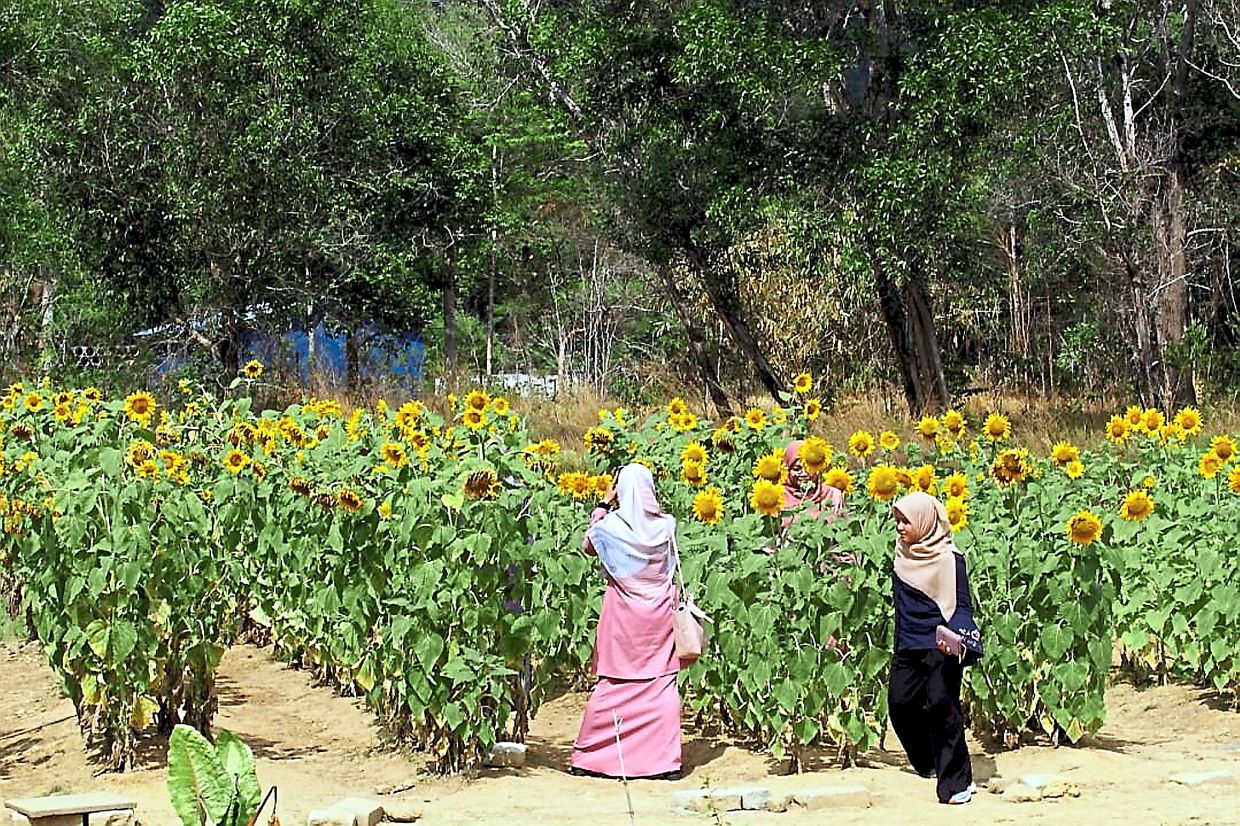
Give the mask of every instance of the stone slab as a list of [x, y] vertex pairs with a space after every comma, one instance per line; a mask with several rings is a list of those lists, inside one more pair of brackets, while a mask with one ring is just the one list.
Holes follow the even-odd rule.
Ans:
[[379, 802], [371, 799], [361, 798], [348, 798], [331, 805], [332, 810], [348, 812], [354, 816], [353, 826], [377, 826], [384, 819], [384, 806]]
[[420, 820], [424, 813], [411, 803], [402, 801], [384, 802], [385, 821], [401, 823], [411, 823]]
[[312, 810], [307, 817], [307, 826], [354, 826], [355, 818], [351, 812], [332, 809]]
[[77, 815], [118, 810], [133, 810], [138, 806], [134, 800], [111, 793], [96, 793], [65, 795], [57, 795], [33, 798], [22, 798], [5, 801], [5, 806], [31, 819], [62, 815]]
[[500, 741], [496, 743], [484, 761], [485, 766], [493, 768], [520, 768], [526, 765], [526, 744]]

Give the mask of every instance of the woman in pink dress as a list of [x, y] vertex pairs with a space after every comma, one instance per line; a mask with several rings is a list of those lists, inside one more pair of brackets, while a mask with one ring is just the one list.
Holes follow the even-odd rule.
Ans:
[[671, 542], [676, 526], [675, 518], [663, 513], [656, 498], [651, 471], [641, 464], [629, 464], [620, 470], [610, 499], [619, 505], [613, 512], [602, 506], [594, 510], [583, 544], [585, 551], [598, 556], [607, 581], [596, 637], [594, 668], [598, 680], [588, 701], [571, 760], [572, 774], [635, 778], [679, 779], [681, 775], [680, 700], [676, 678], [681, 664], [675, 653], [672, 618], [679, 598], [673, 582], [676, 561]]

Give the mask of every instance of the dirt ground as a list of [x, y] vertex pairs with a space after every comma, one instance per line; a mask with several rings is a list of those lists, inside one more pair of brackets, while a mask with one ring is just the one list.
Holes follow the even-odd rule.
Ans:
[[[994, 786], [1027, 774], [1056, 775], [1080, 788], [1080, 797], [1014, 804], [1010, 796], [983, 791], [965, 808], [937, 805], [931, 784], [906, 771], [899, 751], [875, 752], [866, 768], [827, 769], [786, 777], [768, 757], [685, 733], [685, 778], [677, 783], [642, 781], [629, 784], [636, 823], [831, 824], [916, 823], [921, 826], [992, 823], [1240, 824], [1240, 714], [1222, 708], [1196, 688], [1175, 686], [1139, 690], [1120, 684], [1109, 695], [1110, 722], [1088, 745], [1072, 748], [1029, 747], [992, 753], [971, 742], [975, 776]], [[402, 800], [422, 809], [424, 824], [516, 823], [618, 825], [630, 823], [624, 788], [618, 782], [570, 777], [564, 770], [586, 696], [572, 693], [546, 706], [535, 721], [529, 742], [530, 764], [523, 770], [485, 770], [472, 779], [429, 777], [420, 771], [421, 761], [383, 750], [370, 716], [357, 703], [311, 684], [306, 674], [287, 669], [256, 648], [242, 647], [229, 651], [221, 667], [219, 727], [234, 731], [247, 741], [258, 755], [260, 783], [279, 786], [280, 814], [285, 826], [305, 823], [308, 812], [350, 795]], [[100, 773], [84, 753], [72, 710], [36, 645], [0, 642], [0, 799], [53, 793], [111, 790], [136, 796], [144, 826], [176, 826], [166, 790], [162, 748], [153, 743], [143, 754], [144, 767], [125, 774]], [[869, 793], [869, 806], [847, 805], [818, 811], [685, 813], [673, 810], [674, 791], [746, 784], [769, 787], [775, 794], [832, 786], [863, 786]], [[1231, 771], [1231, 779], [1191, 787], [1170, 781], [1175, 774]], [[410, 789], [385, 798], [376, 791], [411, 785]], [[889, 735], [887, 749], [899, 749]]]

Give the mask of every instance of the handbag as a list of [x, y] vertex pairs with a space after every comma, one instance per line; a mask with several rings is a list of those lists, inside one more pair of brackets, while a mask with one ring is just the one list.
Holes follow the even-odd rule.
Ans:
[[705, 649], [707, 642], [707, 635], [703, 622], [714, 622], [696, 606], [686, 586], [680, 564], [680, 555], [674, 529], [671, 536], [671, 543], [680, 584], [680, 591], [678, 605], [673, 615], [673, 631], [676, 654], [683, 662], [692, 663], [698, 660]]

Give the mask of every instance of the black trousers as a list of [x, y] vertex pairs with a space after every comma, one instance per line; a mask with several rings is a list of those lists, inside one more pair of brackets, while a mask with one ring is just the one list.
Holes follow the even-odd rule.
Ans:
[[937, 650], [898, 651], [893, 658], [888, 695], [890, 720], [914, 770], [925, 777], [934, 771], [937, 775], [937, 794], [939, 802], [946, 803], [951, 796], [967, 788], [972, 782], [971, 764], [966, 744], [960, 695], [963, 667], [958, 658], [946, 655]]

